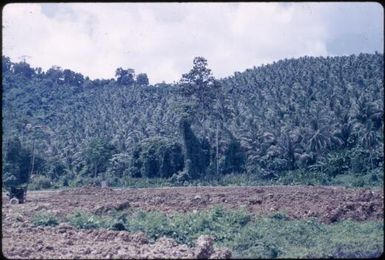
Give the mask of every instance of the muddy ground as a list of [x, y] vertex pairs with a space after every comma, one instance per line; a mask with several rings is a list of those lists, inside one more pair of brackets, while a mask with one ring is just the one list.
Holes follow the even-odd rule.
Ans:
[[166, 213], [181, 212], [190, 212], [208, 209], [220, 205], [230, 208], [244, 208], [254, 215], [267, 215], [280, 211], [295, 219], [314, 217], [325, 223], [331, 223], [349, 218], [357, 221], [376, 220], [383, 220], [384, 214], [384, 199], [383, 189], [350, 189], [339, 187], [296, 186], [275, 186], [271, 187], [195, 187], [139, 189], [84, 188], [56, 191], [46, 191], [28, 192], [26, 204], [11, 204], [3, 193], [2, 200], [2, 253], [8, 258], [146, 258], [190, 258], [205, 255], [215, 258], [220, 257], [228, 257], [230, 253], [225, 250], [212, 248], [212, 243], [208, 237], [197, 241], [195, 249], [184, 245], [177, 245], [174, 240], [161, 238], [154, 243], [149, 243], [145, 235], [141, 233], [132, 234], [125, 231], [89, 230], [77, 230], [64, 223], [55, 228], [47, 227], [35, 227], [30, 223], [31, 219], [37, 212], [48, 211], [59, 216], [64, 216], [78, 209], [101, 215], [112, 209], [122, 210], [130, 208], [135, 209], [162, 211]]

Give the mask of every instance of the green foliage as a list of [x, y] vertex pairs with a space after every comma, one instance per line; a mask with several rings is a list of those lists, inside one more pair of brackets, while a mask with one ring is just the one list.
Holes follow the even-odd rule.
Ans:
[[115, 73], [117, 84], [121, 85], [130, 86], [134, 84], [135, 80], [134, 81], [135, 75], [135, 71], [132, 69], [126, 69], [118, 68]]
[[48, 163], [47, 163], [48, 165], [46, 173], [48, 177], [52, 180], [56, 181], [63, 178], [67, 173], [65, 164], [60, 160], [55, 160]]
[[224, 161], [222, 166], [220, 167], [223, 174], [234, 173], [240, 173], [245, 171], [245, 164], [246, 156], [240, 145], [239, 141], [238, 141], [234, 138], [233, 137], [227, 148], [224, 154]]
[[146, 233], [151, 240], [155, 240], [160, 237], [165, 236], [173, 238], [179, 243], [184, 243], [191, 246], [200, 234], [209, 234], [214, 236], [219, 241], [226, 241], [231, 233], [236, 233], [238, 229], [248, 224], [252, 220], [249, 214], [242, 210], [234, 211], [227, 210], [222, 207], [218, 207], [212, 210], [198, 213], [176, 214], [169, 216], [159, 212], [146, 212], [142, 211], [134, 212], [132, 216], [127, 219], [125, 225], [130, 232], [141, 231]]
[[82, 153], [84, 157], [86, 165], [84, 166], [87, 170], [87, 174], [93, 177], [97, 177], [101, 173], [105, 172], [109, 165], [109, 161], [114, 153], [115, 147], [105, 139], [92, 139], [85, 148]]
[[136, 78], [136, 83], [141, 86], [148, 86], [149, 84], [149, 80], [147, 74], [143, 73], [141, 73], [137, 75]]
[[232, 210], [220, 206], [209, 210], [196, 212], [167, 214], [159, 212], [134, 211], [122, 212], [111, 217], [98, 217], [94, 215], [79, 212], [72, 215], [72, 225], [78, 228], [108, 228], [114, 230], [126, 230], [130, 232], [143, 231], [152, 242], [163, 236], [174, 238], [177, 242], [193, 246], [197, 238], [201, 235], [210, 235], [214, 237], [216, 245], [228, 247], [233, 253], [233, 257], [240, 258], [324, 258], [347, 257], [378, 257], [383, 251], [384, 234], [383, 223], [378, 221], [358, 222], [347, 220], [335, 223], [331, 225], [323, 224], [313, 219], [303, 220], [292, 220], [283, 213], [277, 213], [268, 217], [253, 217], [244, 209]]
[[147, 188], [164, 187], [168, 187], [173, 186], [173, 183], [167, 179], [161, 178], [136, 178], [128, 176], [123, 177], [124, 183], [124, 187], [137, 188]]
[[132, 177], [139, 177], [154, 178], [159, 177], [166, 178], [170, 177], [183, 169], [184, 165], [184, 158], [180, 144], [163, 138], [149, 138], [143, 140], [135, 147], [131, 161], [131, 166], [130, 171]]
[[52, 187], [52, 183], [50, 178], [46, 177], [47, 176], [37, 175], [39, 176], [34, 176], [31, 181], [28, 187], [31, 190], [43, 190], [48, 189]]
[[[88, 178], [105, 174], [117, 185], [124, 176], [141, 177], [143, 172], [150, 176], [153, 170], [157, 170], [156, 176], [167, 178], [179, 172], [187, 172], [183, 178], [205, 178], [207, 174], [212, 178], [219, 165], [220, 175], [246, 171], [264, 181], [276, 180], [286, 176], [287, 171], [308, 170], [321, 174], [320, 179], [349, 179], [353, 171], [365, 186], [370, 181], [365, 176], [378, 169], [383, 171], [383, 130], [384, 70], [383, 55], [376, 53], [334, 57], [304, 57], [296, 59], [287, 59], [247, 70], [219, 80], [214, 79], [204, 57], [194, 58], [192, 69], [176, 84], [159, 83], [148, 87], [145, 73], [136, 75], [133, 69], [117, 69], [116, 79], [100, 79], [92, 80], [70, 70], [53, 67], [45, 72], [38, 68], [31, 68], [26, 62], [14, 63], [7, 57], [2, 58], [3, 76], [3, 154], [5, 154], [5, 141], [16, 135], [25, 147], [35, 147], [36, 163], [35, 172], [48, 177], [55, 183], [61, 183], [66, 179], [68, 184], [75, 183], [78, 178]], [[158, 137], [173, 143], [185, 143], [179, 123], [188, 117], [191, 130], [185, 137], [193, 144], [200, 142], [201, 159], [193, 148], [183, 151], [185, 168], [177, 171], [165, 169], [175, 167], [167, 164], [167, 153], [163, 171], [158, 154], [147, 151], [146, 162], [140, 160], [144, 152], [136, 149], [145, 138]], [[35, 133], [34, 139], [26, 129], [28, 125], [45, 125], [52, 129], [52, 135]], [[113, 145], [112, 151], [105, 153], [92, 143], [101, 141]], [[234, 140], [227, 137], [228, 133], [234, 136]], [[39, 163], [38, 157], [44, 158], [43, 163]], [[192, 161], [189, 168], [186, 160]]]
[[93, 214], [88, 213], [80, 210], [79, 210], [75, 212], [71, 214], [70, 214], [66, 217], [70, 224], [75, 227], [81, 229], [92, 229], [107, 228], [111, 226], [112, 221], [110, 218], [106, 217], [99, 217]]
[[23, 203], [25, 199], [25, 196], [30, 179], [30, 171], [32, 155], [30, 151], [22, 146], [21, 141], [17, 138], [11, 138], [6, 145], [5, 157], [3, 157], [3, 184], [5, 188], [8, 192], [8, 196], [11, 198], [16, 197], [19, 201], [19, 203]]
[[35, 215], [34, 215], [32, 219], [32, 223], [36, 226], [56, 226], [59, 224], [59, 220], [54, 214], [46, 212], [40, 212]]
[[[240, 230], [240, 234], [232, 241], [229, 242], [235, 251], [235, 256], [245, 258], [325, 258], [341, 256], [340, 249], [345, 247], [345, 253], [349, 252], [353, 256], [370, 256], [373, 254], [379, 256], [383, 250], [383, 231], [375, 229], [382, 227], [383, 223], [379, 222], [372, 222], [360, 223], [347, 220], [333, 225], [328, 225], [322, 224], [314, 220], [292, 220], [273, 217], [271, 218], [259, 218], [245, 228]], [[370, 236], [373, 240], [368, 240], [365, 234]], [[366, 242], [371, 241], [371, 243]]]
[[215, 91], [219, 86], [212, 75], [211, 70], [207, 66], [207, 60], [202, 57], [195, 57], [193, 61], [193, 67], [189, 73], [183, 74], [179, 84], [181, 88], [183, 95], [190, 98], [195, 98], [198, 105], [206, 109], [212, 107], [212, 102], [215, 97]]
[[193, 179], [197, 179], [203, 176], [209, 164], [210, 160], [210, 152], [208, 143], [206, 139], [204, 139], [201, 141], [197, 138], [191, 128], [191, 124], [186, 118], [182, 118], [180, 122], [180, 128], [183, 138], [186, 157], [186, 170], [189, 176]]

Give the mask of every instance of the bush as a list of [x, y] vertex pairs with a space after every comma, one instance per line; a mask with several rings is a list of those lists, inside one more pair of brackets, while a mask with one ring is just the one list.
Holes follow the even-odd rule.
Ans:
[[74, 213], [67, 216], [67, 219], [71, 225], [77, 228], [82, 229], [92, 229], [107, 228], [113, 225], [109, 224], [112, 222], [110, 218], [105, 218], [99, 217], [93, 214], [87, 213], [82, 211], [78, 211]]
[[43, 213], [43, 212], [35, 215], [32, 219], [32, 223], [37, 226], [56, 226], [59, 224], [59, 220], [58, 219], [54, 214], [50, 213]]
[[38, 176], [34, 176], [36, 177], [32, 178], [31, 182], [28, 187], [32, 190], [39, 190], [48, 189], [52, 187], [52, 183], [50, 179], [49, 178], [45, 176], [40, 175]]

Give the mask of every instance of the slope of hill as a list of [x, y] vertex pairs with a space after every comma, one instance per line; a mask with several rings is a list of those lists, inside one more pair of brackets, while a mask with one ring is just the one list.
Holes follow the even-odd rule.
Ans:
[[[378, 53], [335, 57], [306, 57], [286, 60], [236, 73], [231, 77], [215, 80], [210, 76], [206, 64], [195, 66], [189, 74], [184, 75], [185, 80], [175, 85], [163, 84], [151, 86], [130, 71], [125, 74], [120, 72], [116, 79], [90, 81], [81, 74], [55, 67], [45, 72], [38, 68], [32, 68], [26, 63], [13, 63], [6, 57], [2, 58], [3, 79], [3, 173], [12, 171], [5, 156], [17, 137], [23, 146], [33, 151], [35, 159], [28, 162], [35, 178], [60, 184], [85, 183], [87, 179], [109, 179], [117, 183], [125, 177], [162, 177], [177, 182], [192, 179], [212, 178], [232, 173], [247, 173], [259, 180], [276, 180], [284, 178], [298, 172], [304, 176], [311, 171], [322, 178], [339, 178], [345, 175], [368, 176], [368, 182], [383, 181], [383, 136], [384, 64], [383, 55]], [[195, 73], [204, 75], [208, 81], [199, 82], [191, 77]]]

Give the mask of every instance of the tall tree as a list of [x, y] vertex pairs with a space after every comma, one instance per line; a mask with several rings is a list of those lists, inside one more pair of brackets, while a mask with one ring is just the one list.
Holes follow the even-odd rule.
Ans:
[[199, 105], [202, 109], [209, 109], [216, 97], [215, 90], [220, 86], [213, 76], [211, 70], [207, 66], [207, 60], [202, 57], [196, 57], [193, 61], [193, 67], [189, 73], [183, 74], [181, 79], [179, 83], [182, 88], [182, 93], [187, 97], [192, 98], [196, 98]]
[[116, 71], [115, 75], [116, 77], [117, 83], [120, 85], [132, 86], [134, 84], [135, 80], [135, 71], [132, 69], [128, 69], [118, 68]]
[[147, 86], [149, 85], [149, 81], [148, 77], [146, 73], [139, 73], [136, 77], [136, 83], [141, 86]]
[[182, 118], [180, 122], [180, 129], [182, 133], [184, 143], [185, 157], [185, 161], [186, 159], [185, 165], [189, 164], [188, 171], [189, 176], [193, 179], [197, 179], [205, 175], [205, 173], [210, 161], [210, 150], [207, 140], [204, 139], [202, 142], [197, 138], [191, 128], [191, 124], [187, 118]]

